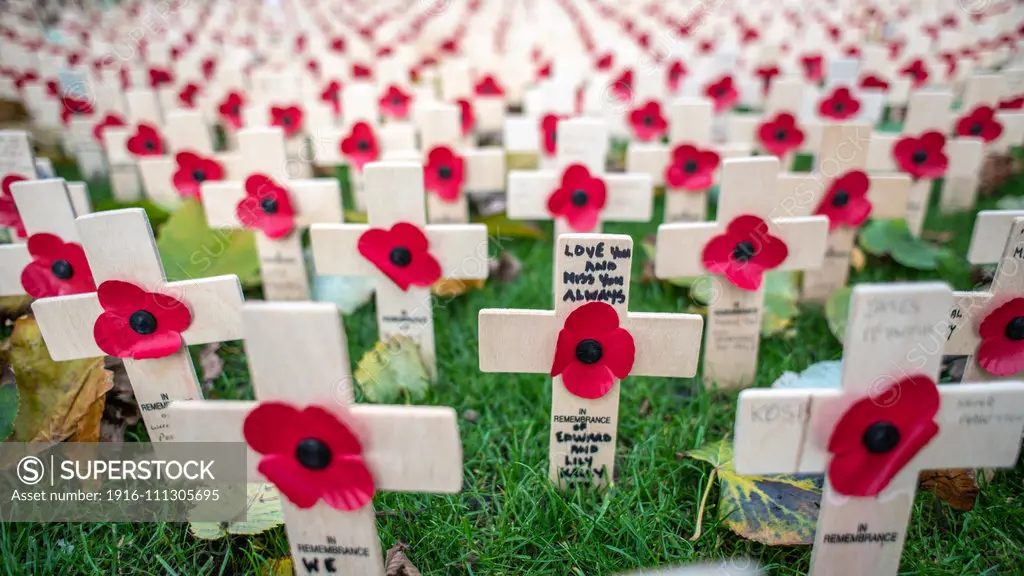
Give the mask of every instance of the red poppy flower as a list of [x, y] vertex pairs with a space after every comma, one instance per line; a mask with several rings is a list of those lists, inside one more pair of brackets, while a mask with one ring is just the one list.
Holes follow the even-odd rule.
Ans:
[[487, 75], [479, 81], [478, 81], [474, 88], [475, 94], [479, 96], [503, 96], [504, 94], [502, 87], [500, 85], [492, 75]]
[[91, 102], [85, 99], [72, 96], [61, 96], [61, 119], [63, 124], [67, 125], [73, 116], [84, 116], [93, 114], [93, 106]]
[[367, 122], [361, 121], [353, 125], [350, 133], [341, 143], [341, 152], [361, 170], [365, 164], [377, 160], [379, 156], [378, 144], [373, 130]]
[[803, 67], [805, 76], [809, 82], [819, 82], [822, 80], [824, 72], [823, 67], [823, 57], [820, 55], [801, 56], [801, 63]]
[[860, 83], [860, 87], [864, 89], [880, 89], [884, 91], [889, 91], [889, 83], [881, 77], [871, 74], [869, 74], [862, 77]]
[[270, 125], [282, 127], [286, 137], [291, 137], [297, 134], [302, 130], [303, 124], [303, 111], [297, 106], [290, 106], [284, 107], [272, 106], [270, 110], [271, 121]]
[[995, 116], [995, 111], [992, 107], [983, 105], [977, 107], [968, 114], [962, 117], [957, 124], [957, 133], [961, 136], [966, 136], [981, 137], [987, 144], [999, 138], [1003, 131], [1003, 126]]
[[138, 125], [135, 133], [128, 139], [126, 143], [128, 151], [138, 156], [159, 156], [164, 154], [164, 145], [160, 134], [155, 127], [149, 124], [143, 123]]
[[604, 396], [611, 390], [616, 380], [627, 378], [633, 366], [635, 357], [635, 343], [630, 333], [620, 326], [619, 316], [614, 307], [604, 302], [590, 302], [572, 311], [568, 316], [558, 336], [551, 372], [552, 377], [561, 375], [563, 384], [570, 393], [581, 398], [596, 399]]
[[18, 90], [22, 89], [25, 83], [38, 81], [39, 77], [38, 74], [34, 71], [29, 70], [17, 77], [15, 81], [15, 86]]
[[631, 111], [629, 115], [630, 125], [637, 140], [644, 142], [660, 139], [667, 132], [668, 124], [662, 114], [660, 103], [652, 99], [642, 106]]
[[[829, 481], [834, 489], [842, 495], [854, 497], [873, 497], [881, 493], [908, 462], [938, 434], [940, 428], [934, 421], [940, 406], [940, 396], [936, 384], [926, 376], [914, 375], [893, 383], [879, 394], [860, 399], [845, 411], [833, 429], [829, 438], [828, 447], [831, 457], [828, 468]], [[889, 404], [878, 399], [894, 399]]]
[[234, 129], [240, 129], [243, 125], [242, 108], [245, 104], [244, 98], [237, 92], [229, 92], [219, 106], [218, 110], [222, 119], [230, 126]]
[[828, 217], [830, 230], [834, 230], [842, 225], [853, 227], [860, 226], [869, 216], [873, 206], [866, 196], [871, 182], [866, 173], [859, 170], [854, 170], [846, 173], [832, 181], [828, 190], [822, 199], [815, 213]]
[[539, 81], [539, 80], [543, 79], [550, 78], [552, 73], [552, 62], [548, 62], [538, 68], [535, 75], [535, 79]]
[[200, 66], [202, 75], [207, 81], [212, 80], [215, 70], [217, 62], [215, 58], [211, 57], [207, 57], [202, 60]]
[[475, 113], [471, 102], [468, 99], [463, 98], [455, 100], [460, 112], [460, 125], [462, 137], [468, 136], [472, 131], [475, 125]]
[[23, 270], [21, 276], [21, 283], [27, 294], [35, 298], [43, 298], [95, 292], [96, 288], [83, 248], [77, 243], [66, 243], [58, 236], [46, 233], [36, 233], [27, 240], [27, 248], [33, 259]]
[[176, 154], [175, 161], [177, 169], [173, 175], [172, 181], [180, 196], [184, 198], [191, 198], [200, 199], [200, 187], [203, 182], [224, 180], [224, 170], [220, 163], [211, 158], [207, 158], [191, 152], [181, 152]]
[[912, 81], [912, 87], [915, 89], [922, 87], [927, 82], [929, 75], [928, 70], [923, 60], [919, 58], [914, 60], [909, 64], [899, 71], [901, 75], [910, 77]]
[[991, 311], [979, 324], [979, 334], [981, 341], [977, 351], [977, 362], [985, 371], [997, 376], [1011, 376], [1024, 370], [1024, 298], [1018, 297], [1010, 300]]
[[411, 286], [429, 287], [442, 277], [440, 263], [429, 252], [429, 241], [425, 234], [415, 225], [405, 222], [395, 223], [389, 230], [378, 228], [371, 228], [362, 234], [357, 245], [359, 253], [374, 265], [404, 292]]
[[893, 152], [897, 165], [915, 179], [924, 178], [936, 178], [944, 175], [948, 167], [948, 159], [943, 149], [946, 140], [944, 135], [936, 131], [931, 131], [923, 134], [919, 137], [903, 137], [893, 146]]
[[320, 65], [318, 61], [314, 59], [307, 60], [306, 67], [307, 71], [315, 78], [319, 78], [320, 74]]
[[333, 115], [337, 117], [341, 112], [341, 103], [340, 94], [341, 86], [340, 82], [336, 80], [333, 80], [328, 83], [320, 95], [320, 99], [331, 106]]
[[545, 114], [541, 119], [540, 124], [540, 128], [542, 135], [542, 150], [545, 155], [552, 158], [556, 154], [557, 148], [557, 126], [562, 117], [554, 114]]
[[713, 238], [705, 245], [702, 255], [703, 266], [710, 272], [725, 275], [728, 281], [740, 289], [753, 291], [758, 289], [762, 282], [764, 273], [781, 265], [788, 255], [788, 249], [783, 240], [769, 234], [768, 224], [759, 217], [752, 215], [741, 215], [733, 219], [728, 225], [724, 233]]
[[858, 46], [854, 45], [847, 46], [844, 51], [844, 54], [849, 58], [859, 59], [862, 55], [861, 50]]
[[444, 201], [453, 202], [458, 199], [464, 179], [464, 159], [447, 146], [437, 146], [428, 153], [427, 162], [424, 168], [424, 182], [426, 190], [434, 193]]
[[236, 216], [244, 227], [261, 230], [268, 238], [276, 239], [286, 237], [294, 228], [294, 209], [287, 190], [268, 176], [261, 174], [255, 174], [248, 177], [245, 182], [246, 197], [241, 200], [236, 208]]
[[716, 152], [709, 150], [702, 150], [692, 145], [683, 144], [676, 147], [672, 152], [672, 160], [665, 172], [665, 182], [671, 188], [692, 191], [704, 191], [712, 186], [714, 171], [719, 167], [720, 157]]
[[339, 54], [344, 52], [345, 48], [345, 39], [341, 37], [336, 37], [331, 39], [329, 47], [334, 52]]
[[679, 90], [681, 83], [687, 72], [686, 68], [680, 60], [674, 60], [667, 70], [667, 84], [670, 91], [674, 93]]
[[712, 100], [714, 104], [714, 111], [718, 113], [731, 108], [738, 102], [739, 95], [734, 85], [731, 75], [725, 75], [717, 81], [711, 83], [704, 89], [704, 95]]
[[622, 72], [611, 84], [611, 95], [617, 100], [623, 102], [629, 102], [632, 98], [633, 72], [630, 68]]
[[714, 50], [715, 46], [714, 42], [711, 40], [701, 40], [698, 45], [698, 50], [700, 54], [710, 54]]
[[581, 164], [572, 164], [566, 168], [562, 175], [561, 184], [548, 198], [548, 210], [553, 216], [565, 218], [572, 230], [576, 232], [588, 232], [593, 230], [597, 225], [601, 211], [604, 207], [607, 199], [606, 185], [601, 178], [592, 176], [587, 168]]
[[770, 66], [761, 66], [755, 70], [755, 74], [761, 79], [762, 85], [762, 94], [767, 95], [770, 90], [771, 84], [775, 77], [781, 73], [778, 66], [772, 65]]
[[28, 180], [28, 177], [12, 174], [5, 176], [0, 184], [2, 188], [2, 195], [0, 195], [0, 226], [2, 226], [14, 229], [16, 234], [19, 238], [25, 238], [27, 235], [24, 225], [16, 206], [11, 189], [11, 185], [16, 182]]
[[848, 87], [839, 87], [828, 97], [820, 102], [818, 110], [821, 116], [835, 120], [845, 120], [854, 117], [859, 112], [861, 105], [859, 101], [852, 95]]
[[403, 120], [408, 117], [411, 100], [411, 96], [395, 85], [391, 85], [379, 99], [379, 105], [383, 115], [386, 117], [398, 120]]
[[47, 95], [53, 97], [57, 97], [59, 92], [59, 81], [55, 80], [49, 80], [45, 82], [46, 87]]
[[599, 71], [605, 71], [610, 70], [613, 62], [613, 55], [610, 53], [605, 53], [605, 54], [597, 58], [595, 62], [595, 68]]
[[243, 427], [243, 435], [250, 448], [263, 455], [258, 465], [259, 472], [278, 488], [283, 495], [296, 507], [306, 509], [313, 507], [322, 499], [328, 506], [341, 511], [359, 510], [371, 502], [375, 491], [375, 481], [363, 458], [363, 445], [354, 430], [335, 414], [319, 406], [307, 406], [301, 410], [283, 402], [262, 402], [247, 415]]
[[372, 79], [372, 70], [370, 67], [360, 64], [352, 64], [352, 77], [355, 79]]
[[155, 89], [173, 82], [173, 77], [169, 71], [157, 68], [150, 68], [149, 71], [150, 87]]
[[103, 143], [102, 136], [107, 127], [116, 127], [125, 126], [126, 122], [119, 116], [115, 114], [109, 113], [103, 118], [103, 120], [95, 125], [93, 129], [93, 135], [95, 140], [100, 143]]
[[1018, 97], [1000, 101], [999, 106], [999, 110], [1019, 110], [1024, 109], [1024, 96], [1018, 96]]
[[760, 125], [758, 135], [761, 146], [771, 154], [781, 158], [791, 151], [798, 149], [804, 141], [804, 134], [797, 125], [795, 117], [791, 114], [782, 112], [778, 114], [771, 120]]
[[196, 104], [195, 99], [199, 92], [199, 86], [193, 83], [188, 83], [179, 91], [178, 98], [180, 104], [185, 108], [194, 108]]
[[121, 281], [105, 281], [98, 288], [97, 293], [100, 304], [104, 310], [95, 322], [93, 332], [96, 343], [103, 352], [110, 356], [139, 360], [161, 358], [170, 356], [182, 348], [181, 333], [191, 325], [192, 317], [187, 306], [173, 297], [154, 292], [148, 292], [132, 283]]

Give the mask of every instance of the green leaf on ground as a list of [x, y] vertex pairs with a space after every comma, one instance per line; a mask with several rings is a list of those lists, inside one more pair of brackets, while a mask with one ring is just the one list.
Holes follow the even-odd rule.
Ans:
[[157, 245], [169, 282], [232, 274], [237, 276], [244, 287], [260, 285], [260, 264], [253, 233], [249, 231], [220, 229], [216, 230], [209, 228], [202, 206], [198, 201], [190, 199], [174, 212], [158, 233]]
[[394, 336], [385, 342], [379, 341], [359, 362], [354, 377], [368, 400], [375, 403], [395, 403], [405, 392], [412, 403], [422, 401], [430, 384], [428, 373], [420, 354], [418, 347], [411, 339], [403, 336]]
[[1005, 196], [996, 200], [996, 207], [1001, 210], [1024, 210], [1024, 196]]
[[827, 322], [831, 332], [841, 344], [844, 340], [847, 321], [849, 313], [849, 306], [852, 293], [852, 287], [847, 286], [835, 292], [830, 296], [825, 305], [825, 313]]
[[933, 270], [939, 267], [941, 260], [949, 255], [949, 250], [939, 247], [919, 238], [914, 237], [903, 220], [871, 220], [861, 231], [859, 242], [861, 247], [870, 254], [880, 257], [888, 255], [898, 263], [906, 267], [921, 270]]
[[136, 208], [141, 208], [145, 210], [152, 228], [156, 230], [165, 224], [172, 215], [166, 208], [147, 200], [143, 200], [132, 202], [120, 202], [110, 200], [99, 202], [94, 208], [95, 212], [121, 209]]
[[503, 213], [499, 213], [472, 219], [475, 222], [482, 223], [486, 225], [490, 237], [499, 238], [521, 238], [541, 240], [546, 240], [547, 236], [536, 224], [529, 222], [511, 220]]
[[19, 408], [19, 398], [17, 386], [13, 382], [0, 384], [0, 441], [6, 440], [12, 434], [16, 418]]
[[792, 272], [776, 272], [765, 273], [765, 307], [762, 322], [761, 333], [765, 336], [770, 336], [782, 333], [793, 335], [786, 332], [799, 312], [797, 304], [798, 294], [796, 283], [796, 274]]
[[741, 476], [735, 473], [732, 462], [733, 448], [730, 438], [709, 443], [686, 453], [689, 457], [709, 463], [714, 467], [713, 473], [720, 478], [720, 490], [718, 506], [718, 515], [734, 532], [742, 537], [770, 546], [789, 545], [809, 545], [813, 543], [819, 505], [821, 497], [822, 477], [805, 475], [759, 476]]
[[253, 535], [262, 533], [283, 523], [284, 519], [281, 507], [281, 498], [277, 488], [270, 484], [252, 483], [246, 485], [247, 501], [247, 509], [245, 521], [228, 523], [206, 522], [190, 522], [190, 530], [194, 536], [201, 539], [212, 540], [222, 538], [230, 534], [241, 535]]

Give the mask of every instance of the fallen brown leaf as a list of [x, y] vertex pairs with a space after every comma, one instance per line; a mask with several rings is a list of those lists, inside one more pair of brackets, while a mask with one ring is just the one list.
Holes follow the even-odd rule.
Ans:
[[866, 257], [863, 251], [859, 247], [855, 246], [851, 249], [850, 256], [851, 266], [858, 271], [862, 271], [866, 265]]
[[989, 196], [993, 194], [1006, 183], [1016, 174], [1020, 173], [1021, 169], [1020, 163], [1015, 159], [1008, 155], [991, 155], [986, 158], [980, 173], [979, 192], [979, 196]]
[[398, 542], [388, 550], [386, 554], [385, 565], [385, 576], [422, 576], [421, 572], [414, 566], [405, 553], [412, 548], [402, 542]]
[[444, 298], [453, 298], [461, 295], [472, 289], [481, 289], [484, 285], [486, 280], [480, 279], [472, 279], [442, 278], [431, 286], [432, 293], [436, 296]]
[[920, 474], [919, 481], [921, 490], [933, 492], [937, 496], [958, 511], [964, 512], [972, 510], [975, 505], [980, 490], [974, 470], [966, 469], [952, 469], [948, 470], [927, 471]]
[[121, 358], [107, 357], [104, 363], [105, 368], [113, 374], [113, 386], [106, 396], [105, 406], [100, 427], [100, 442], [123, 442], [126, 428], [135, 424], [140, 420], [140, 410]]
[[639, 409], [639, 416], [646, 416], [650, 413], [651, 403], [648, 398], [644, 398]]
[[205, 393], [211, 387], [213, 383], [223, 372], [224, 362], [218, 353], [221, 347], [221, 343], [208, 343], [200, 350], [199, 357], [199, 362], [203, 377], [203, 389]]
[[512, 282], [518, 278], [522, 269], [522, 263], [510, 251], [502, 251], [499, 257], [489, 260], [489, 278], [492, 278], [499, 282], [506, 283]]

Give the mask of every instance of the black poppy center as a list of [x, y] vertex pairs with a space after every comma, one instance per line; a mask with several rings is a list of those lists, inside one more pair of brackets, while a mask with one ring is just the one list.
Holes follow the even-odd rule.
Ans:
[[775, 140], [781, 142], [787, 140], [788, 132], [784, 129], [780, 129], [775, 132], [774, 136]]
[[593, 364], [599, 361], [602, 357], [603, 351], [600, 343], [592, 339], [586, 339], [581, 341], [577, 344], [575, 353], [578, 360], [585, 364]]
[[192, 172], [193, 179], [197, 182], [201, 182], [206, 181], [207, 177], [204, 171], [197, 169]]
[[129, 319], [129, 325], [132, 330], [141, 335], [145, 335], [152, 334], [157, 329], [157, 322], [155, 316], [150, 312], [143, 310], [133, 312]]
[[698, 169], [698, 165], [696, 161], [692, 160], [687, 160], [683, 165], [683, 169], [685, 173], [691, 174], [695, 173]]
[[438, 177], [442, 180], [448, 180], [452, 178], [453, 174], [452, 170], [449, 166], [445, 165], [438, 168]]
[[412, 260], [412, 254], [407, 248], [400, 246], [393, 248], [389, 254], [389, 261], [396, 266], [404, 268], [410, 264]]
[[370, 146], [369, 142], [365, 140], [360, 140], [362, 141], [359, 141], [357, 146], [360, 151], [365, 151], [369, 150]]
[[571, 196], [571, 200], [572, 204], [578, 207], [581, 207], [587, 204], [588, 200], [588, 195], [586, 191], [582, 189], [576, 189]]
[[895, 425], [886, 421], [872, 423], [865, 431], [862, 438], [862, 442], [865, 448], [870, 452], [876, 454], [883, 454], [891, 451], [897, 446], [900, 440], [900, 435], [899, 431]]
[[976, 136], [981, 134], [983, 129], [982, 125], [979, 123], [975, 123], [977, 124], [972, 125], [969, 130], [969, 133]]
[[833, 104], [833, 109], [835, 113], [843, 113], [844, 109], [845, 109], [845, 105], [842, 103], [837, 102]]
[[715, 90], [715, 96], [719, 98], [723, 98], [726, 96], [727, 92], [725, 88], [721, 87], [720, 87]]
[[290, 117], [282, 117], [281, 121], [284, 126], [289, 126], [293, 123]]
[[840, 189], [836, 193], [833, 198], [832, 202], [833, 206], [838, 207], [842, 207], [846, 205], [849, 201], [849, 193], [845, 190]]
[[392, 97], [391, 102], [393, 106], [399, 106], [403, 103], [401, 97], [396, 95]]
[[734, 248], [732, 255], [733, 259], [740, 262], [745, 262], [750, 260], [755, 254], [755, 248], [752, 242], [744, 241], [737, 244]]
[[922, 150], [918, 150], [913, 153], [911, 158], [913, 163], [918, 165], [923, 164], [927, 160], [928, 156], [927, 152]]
[[305, 468], [313, 470], [319, 470], [326, 467], [331, 463], [332, 455], [330, 448], [321, 440], [314, 438], [306, 438], [299, 442], [296, 448], [295, 453], [296, 460]]
[[260, 206], [263, 211], [268, 214], [276, 214], [279, 208], [278, 202], [275, 199], [271, 198], [265, 198], [260, 202]]
[[645, 116], [642, 121], [645, 126], [652, 126], [654, 122], [654, 118], [651, 116]]
[[232, 116], [236, 116], [240, 115], [240, 107], [238, 106], [234, 106], [230, 107], [230, 113]]
[[151, 151], [155, 150], [156, 146], [154, 142], [149, 140], [148, 140], [144, 142], [144, 148], [147, 150]]
[[73, 268], [67, 260], [57, 260], [51, 264], [51, 270], [53, 274], [57, 279], [66, 280], [73, 276]]
[[1005, 330], [1005, 334], [1008, 339], [1016, 341], [1024, 340], [1024, 316], [1014, 317], [1010, 322], [1007, 323]]

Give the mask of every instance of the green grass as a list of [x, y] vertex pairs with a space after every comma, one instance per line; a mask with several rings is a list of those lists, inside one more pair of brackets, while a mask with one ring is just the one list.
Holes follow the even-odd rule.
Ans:
[[[741, 555], [753, 556], [778, 575], [807, 574], [810, 547], [768, 547], [741, 539], [717, 520], [717, 487], [712, 490], [701, 539], [690, 543], [710, 468], [681, 457], [681, 453], [732, 432], [736, 395], [703, 390], [696, 379], [629, 378], [622, 389], [615, 487], [605, 492], [555, 490], [547, 478], [550, 379], [540, 375], [484, 374], [477, 369], [477, 311], [487, 307], [551, 308], [552, 243], [502, 238], [500, 244], [523, 261], [523, 274], [512, 284], [489, 283], [481, 290], [440, 305], [435, 311], [440, 376], [426, 403], [453, 406], [460, 415], [471, 409], [479, 415], [474, 423], [459, 418], [465, 457], [465, 490], [452, 496], [378, 494], [375, 500], [382, 546], [386, 549], [400, 539], [412, 546], [411, 559], [427, 575], [605, 575], [638, 568]], [[280, 527], [260, 536], [204, 541], [193, 538], [184, 524], [96, 524], [0, 525], [0, 549], [6, 574], [257, 574], [266, 560], [288, 556], [287, 539]], [[903, 555], [903, 575], [989, 575], [1024, 574], [1024, 508], [1021, 503], [1024, 463], [1000, 473], [984, 487], [975, 510], [959, 514], [927, 493], [918, 495]], [[805, 307], [795, 322], [795, 339], [768, 338], [762, 343], [757, 385], [766, 387], [785, 370], [800, 370], [817, 361], [841, 358], [841, 347], [830, 333], [820, 308]], [[972, 286], [969, 267], [959, 265], [932, 272], [909, 271], [889, 261], [870, 259], [867, 269], [853, 274], [853, 282], [943, 279], [964, 290]], [[642, 257], [634, 263], [630, 308], [635, 311], [683, 311], [690, 305], [684, 289], [640, 282]], [[240, 343], [229, 343], [221, 349], [228, 362], [210, 397], [251, 398], [251, 390]], [[376, 318], [371, 304], [344, 320], [352, 359], [357, 359], [376, 342]], [[934, 211], [927, 228], [954, 232], [950, 245], [962, 256], [969, 241], [974, 214], [939, 219]], [[650, 225], [607, 225], [607, 233], [629, 233], [638, 240], [653, 233], [661, 219], [660, 209]], [[1017, 181], [1003, 193], [1020, 193], [1024, 182]], [[135, 438], [144, 433], [139, 425], [128, 436]], [[650, 403], [649, 413], [640, 414], [645, 399]]]

